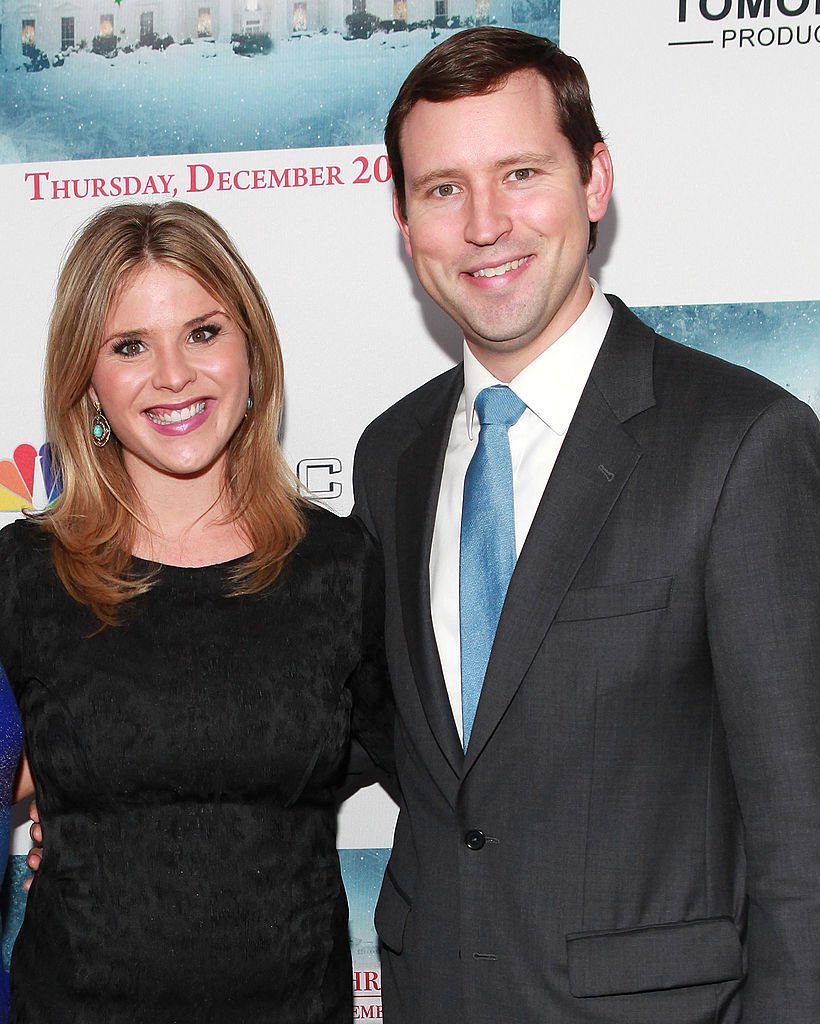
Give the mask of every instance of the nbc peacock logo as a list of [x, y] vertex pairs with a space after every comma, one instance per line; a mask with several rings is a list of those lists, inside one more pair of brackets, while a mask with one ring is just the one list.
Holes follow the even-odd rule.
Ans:
[[0, 459], [0, 512], [18, 512], [32, 508], [44, 508], [53, 502], [60, 492], [59, 474], [51, 456], [49, 445], [45, 444], [38, 449], [29, 444], [21, 444], [16, 447], [11, 459]]

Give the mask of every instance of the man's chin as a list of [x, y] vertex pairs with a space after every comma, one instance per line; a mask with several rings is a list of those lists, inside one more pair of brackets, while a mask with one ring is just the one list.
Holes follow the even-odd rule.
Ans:
[[512, 334], [507, 330], [496, 330], [486, 329], [480, 333], [465, 328], [465, 337], [472, 350], [476, 352], [482, 351], [497, 354], [521, 352], [534, 344], [539, 336], [539, 332], [529, 332], [522, 334]]

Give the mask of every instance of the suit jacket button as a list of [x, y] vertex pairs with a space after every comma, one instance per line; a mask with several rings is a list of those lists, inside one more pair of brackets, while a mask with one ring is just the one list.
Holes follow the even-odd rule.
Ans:
[[475, 829], [470, 829], [465, 834], [465, 844], [470, 850], [477, 851], [482, 849], [485, 844], [485, 836], [482, 831]]

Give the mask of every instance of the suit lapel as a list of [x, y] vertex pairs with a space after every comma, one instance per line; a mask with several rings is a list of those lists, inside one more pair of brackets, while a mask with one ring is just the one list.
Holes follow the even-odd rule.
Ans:
[[397, 477], [396, 521], [399, 586], [407, 645], [417, 687], [428, 725], [454, 773], [453, 783], [461, 773], [463, 754], [453, 718], [432, 625], [429, 572], [431, 546], [445, 453], [454, 414], [463, 386], [463, 372], [458, 366], [445, 380], [440, 400], [420, 422], [420, 431], [400, 458]]
[[641, 457], [642, 450], [622, 424], [624, 420], [654, 404], [651, 378], [653, 334], [617, 301], [610, 298], [616, 312], [562, 447], [511, 580], [488, 667], [464, 767], [466, 775], [508, 708], [549, 628], [560, 603]]

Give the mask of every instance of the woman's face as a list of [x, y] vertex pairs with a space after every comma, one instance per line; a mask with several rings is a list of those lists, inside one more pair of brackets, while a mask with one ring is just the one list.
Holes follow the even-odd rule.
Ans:
[[129, 275], [105, 322], [102, 341], [91, 381], [90, 398], [99, 402], [113, 432], [121, 443], [125, 468], [138, 488], [154, 474], [183, 478], [223, 472], [226, 447], [246, 414], [250, 379], [246, 339], [227, 311], [227, 306], [204, 289], [194, 278], [174, 268], [151, 262]]

